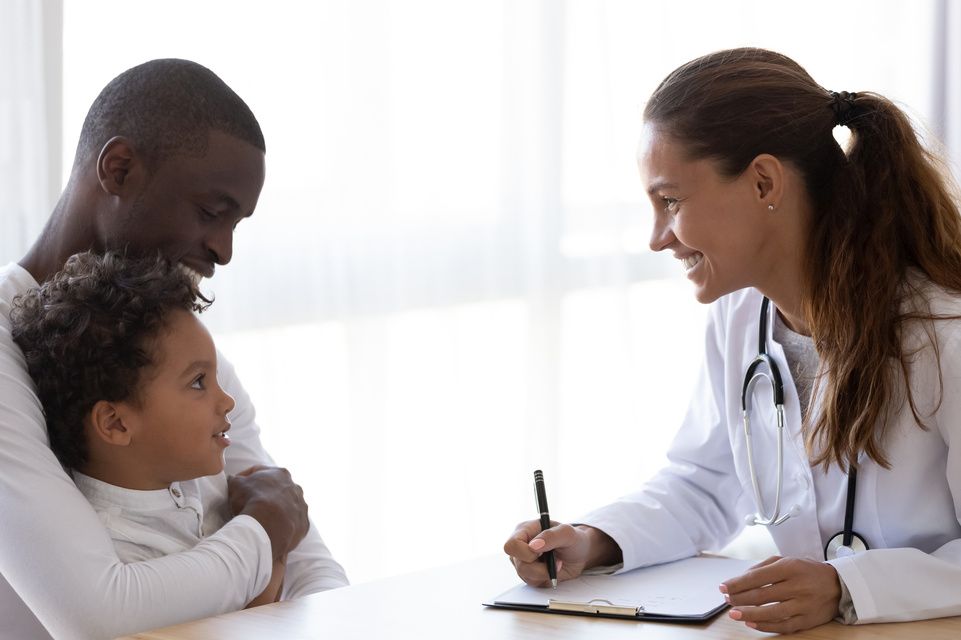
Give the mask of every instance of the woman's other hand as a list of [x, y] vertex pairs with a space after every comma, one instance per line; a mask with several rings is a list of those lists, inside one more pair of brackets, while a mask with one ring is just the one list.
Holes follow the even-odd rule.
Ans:
[[834, 567], [827, 563], [811, 560], [773, 556], [754, 566], [741, 576], [726, 581], [719, 586], [732, 607], [728, 614], [732, 619], [744, 622], [747, 626], [760, 631], [778, 633], [791, 633], [810, 628], [829, 622], [837, 616], [841, 593], [840, 580]]

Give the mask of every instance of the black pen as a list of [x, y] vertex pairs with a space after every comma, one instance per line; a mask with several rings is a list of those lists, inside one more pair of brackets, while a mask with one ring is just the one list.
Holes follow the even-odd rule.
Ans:
[[[547, 502], [545, 485], [542, 470], [535, 470], [534, 475], [534, 479], [537, 507], [539, 514], [542, 531], [549, 529], [551, 525]], [[556, 589], [557, 583], [556, 567], [554, 554], [552, 550], [545, 553], [545, 560], [547, 565], [548, 573], [553, 588]]]

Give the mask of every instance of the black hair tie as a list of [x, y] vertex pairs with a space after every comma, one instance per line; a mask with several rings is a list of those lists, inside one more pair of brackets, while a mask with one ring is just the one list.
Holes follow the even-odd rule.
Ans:
[[832, 98], [831, 107], [834, 113], [836, 123], [841, 126], [848, 126], [851, 121], [858, 115], [855, 102], [858, 97], [858, 93], [849, 93], [845, 91], [837, 92], [831, 91]]

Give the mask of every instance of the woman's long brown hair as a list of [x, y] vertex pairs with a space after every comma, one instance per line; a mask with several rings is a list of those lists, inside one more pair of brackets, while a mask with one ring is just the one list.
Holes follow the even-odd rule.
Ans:
[[[906, 115], [886, 98], [870, 92], [836, 96], [816, 83], [804, 69], [786, 56], [762, 49], [736, 49], [714, 53], [692, 61], [672, 72], [652, 95], [645, 110], [645, 120], [679, 141], [692, 159], [715, 159], [722, 174], [733, 177], [742, 173], [756, 156], [767, 152], [801, 171], [813, 213], [804, 259], [803, 312], [812, 331], [821, 363], [822, 385], [818, 415], [809, 415], [805, 427], [806, 445], [813, 464], [846, 466], [862, 452], [886, 468], [890, 466], [882, 445], [885, 428], [907, 400], [919, 428], [927, 428], [907, 382], [913, 352], [903, 347], [902, 338], [910, 321], [921, 321], [937, 357], [938, 347], [933, 328], [934, 316], [921, 290], [909, 275], [912, 271], [948, 290], [961, 292], [961, 219], [947, 172], [938, 157], [923, 146]], [[838, 109], [853, 134], [846, 154], [831, 133], [838, 122]]]

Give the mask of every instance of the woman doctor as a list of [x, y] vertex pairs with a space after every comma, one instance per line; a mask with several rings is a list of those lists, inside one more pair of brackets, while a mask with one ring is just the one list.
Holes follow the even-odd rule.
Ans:
[[[639, 160], [641, 176], [654, 208], [653, 251], [669, 250], [683, 265], [701, 303], [711, 303], [703, 363], [692, 404], [669, 452], [669, 464], [637, 491], [570, 524], [559, 524], [541, 533], [538, 521], [522, 523], [504, 545], [522, 579], [535, 586], [549, 583], [541, 554], [554, 549], [560, 579], [571, 579], [590, 567], [623, 571], [723, 547], [747, 524], [767, 525], [780, 553], [719, 586], [732, 605], [729, 616], [761, 631], [792, 632], [839, 619], [862, 623], [961, 615], [961, 216], [937, 159], [922, 147], [905, 114], [879, 94], [828, 92], [788, 57], [761, 49], [736, 49], [707, 55], [679, 67], [662, 82], [646, 106]], [[852, 141], [845, 153], [831, 133], [837, 125], [849, 127]]]

